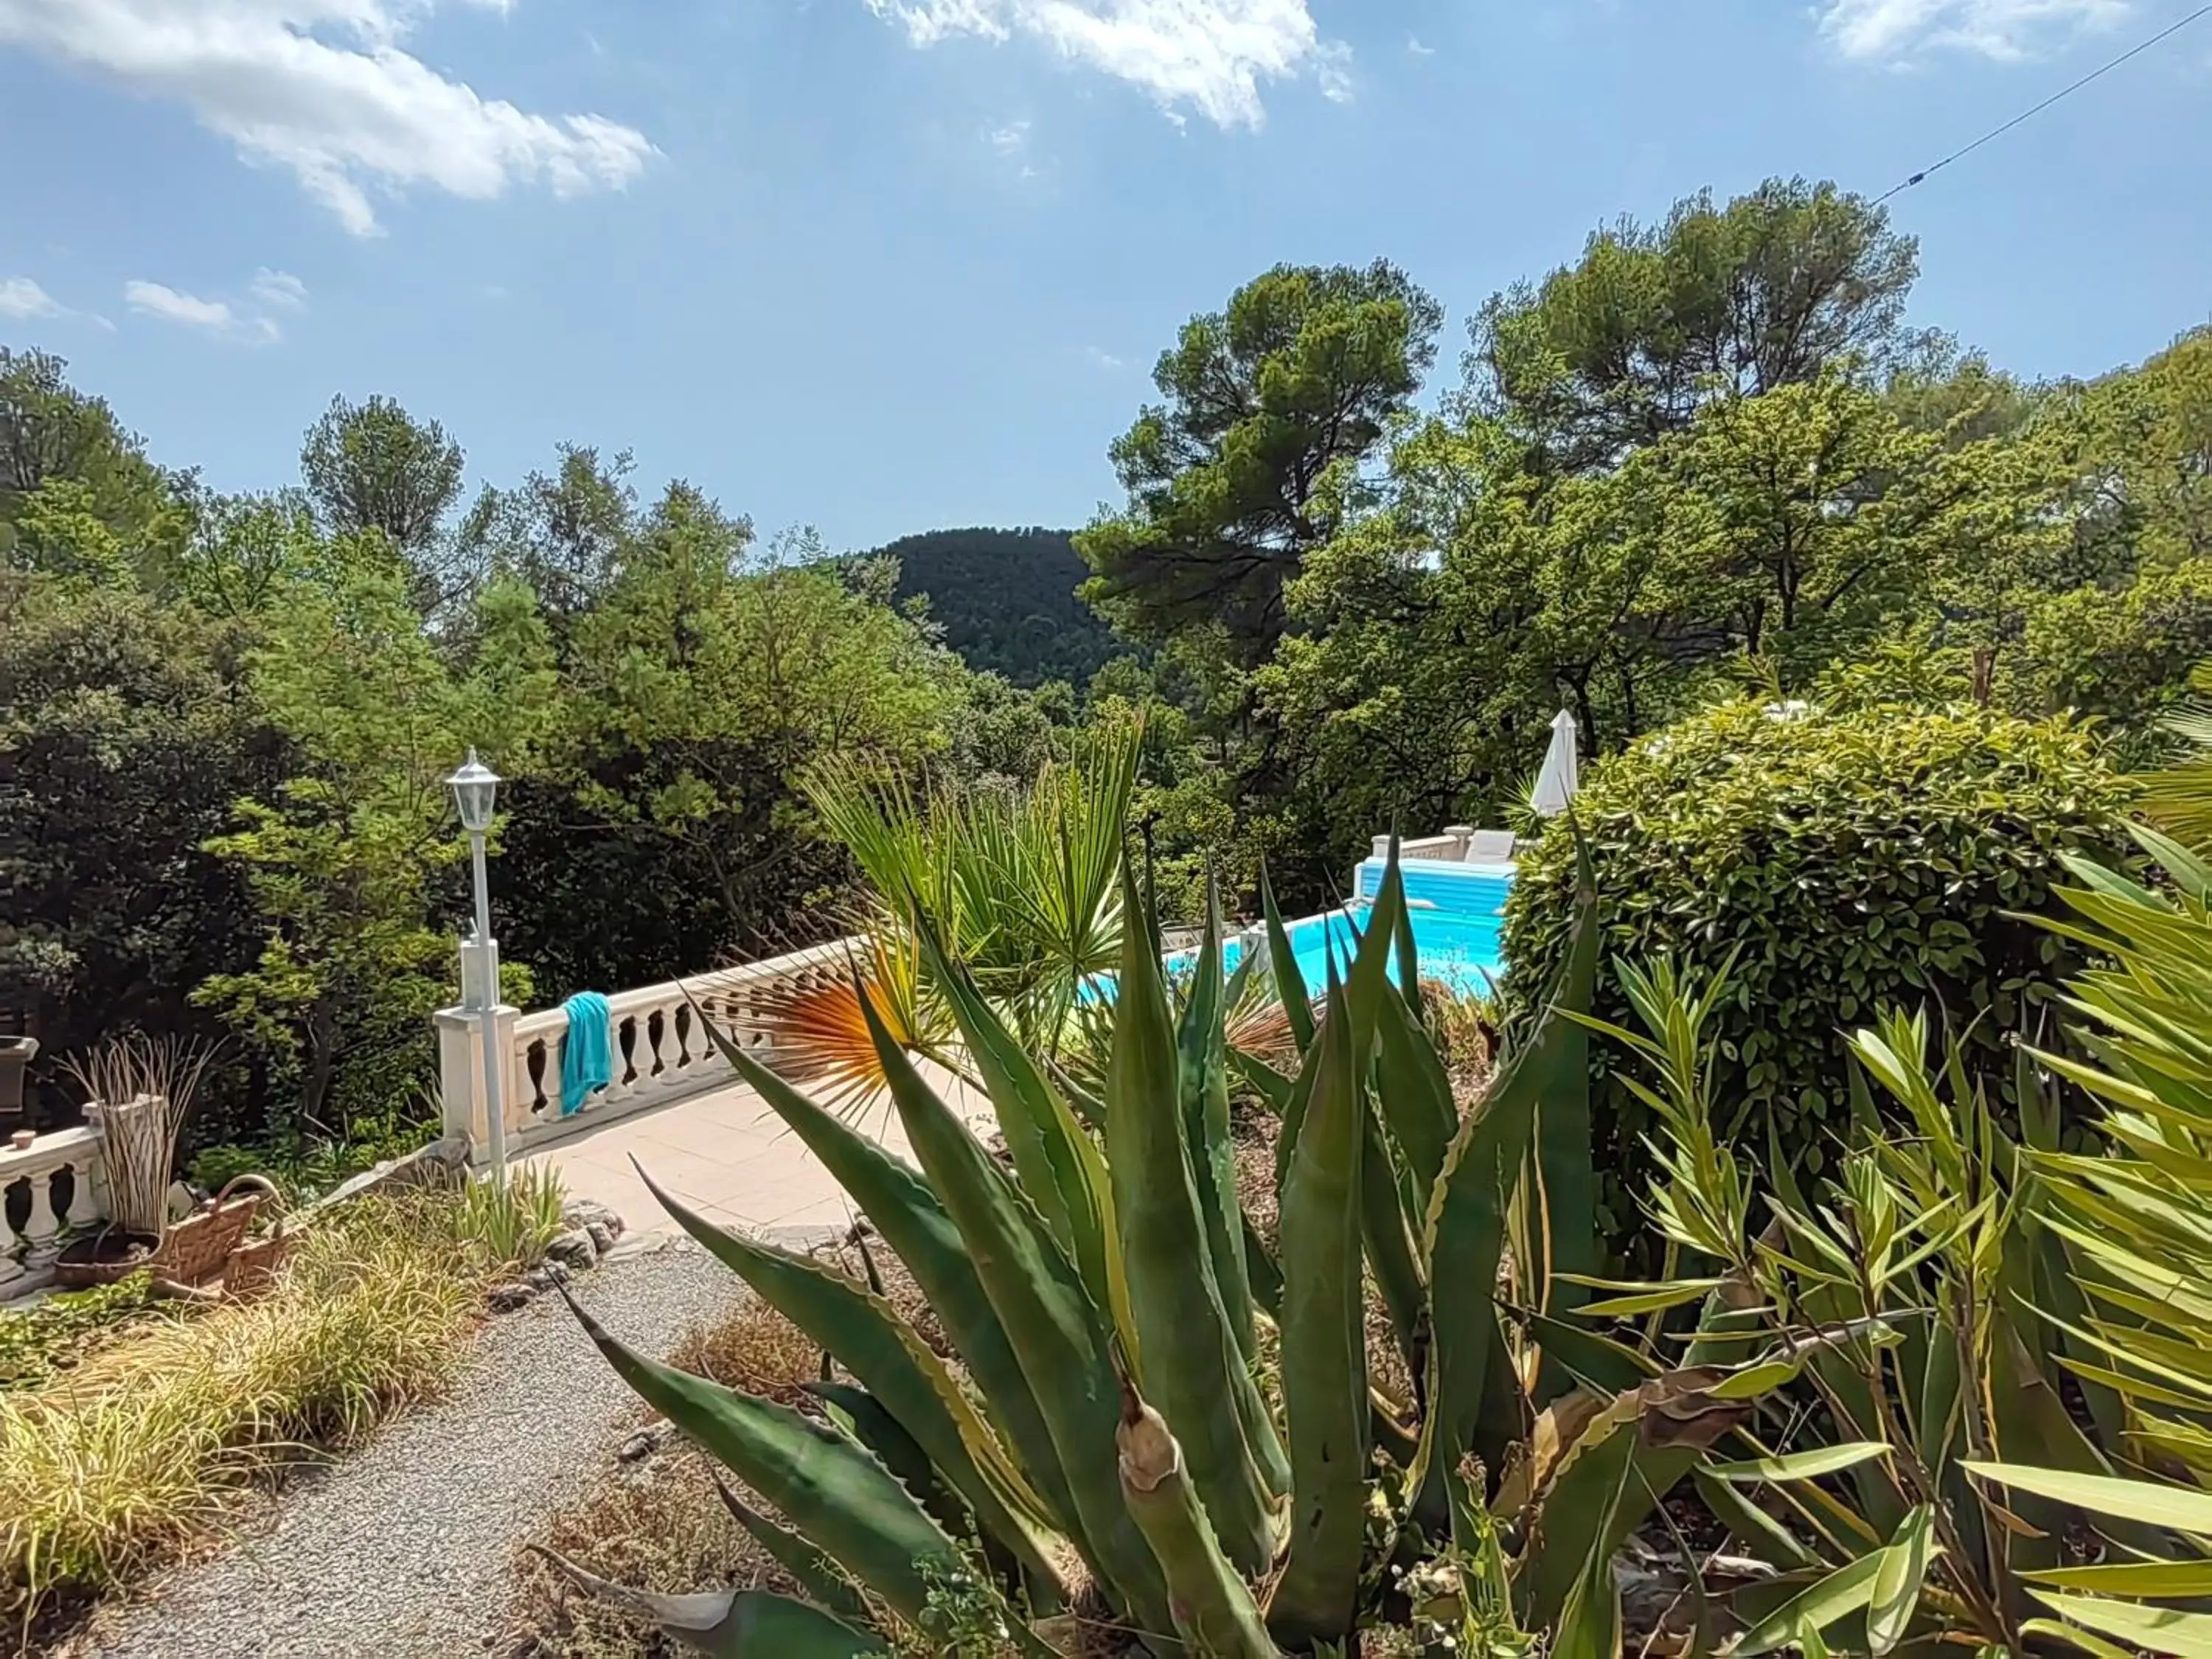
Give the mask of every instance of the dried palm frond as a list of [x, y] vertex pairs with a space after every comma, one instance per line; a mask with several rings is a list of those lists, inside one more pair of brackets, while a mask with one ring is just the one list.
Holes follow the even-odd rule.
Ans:
[[729, 1017], [734, 1035], [763, 1038], [771, 1051], [773, 1069], [790, 1081], [811, 1087], [823, 1103], [841, 1111], [856, 1110], [877, 1097], [885, 1085], [882, 1067], [863, 1015], [860, 997], [865, 993], [878, 1018], [902, 1048], [919, 1055], [937, 1057], [949, 1034], [949, 1019], [921, 994], [916, 945], [880, 931], [849, 967], [816, 969], [752, 993]]
[[1280, 1000], [1271, 996], [1264, 1000], [1249, 1000], [1230, 1015], [1224, 1030], [1227, 1045], [1283, 1073], [1296, 1069], [1299, 1055], [1289, 1015]]
[[157, 1237], [164, 1232], [179, 1127], [218, 1048], [198, 1039], [131, 1033], [100, 1041], [86, 1056], [64, 1059], [64, 1067], [85, 1092], [88, 1104], [97, 1105], [111, 1221], [125, 1233]]

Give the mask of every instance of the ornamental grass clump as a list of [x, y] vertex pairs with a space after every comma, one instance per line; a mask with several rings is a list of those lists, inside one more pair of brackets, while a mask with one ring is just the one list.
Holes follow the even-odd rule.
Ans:
[[398, 1409], [438, 1391], [453, 1374], [483, 1291], [486, 1270], [454, 1223], [451, 1197], [367, 1200], [303, 1233], [295, 1253], [266, 1295], [139, 1331], [42, 1387], [0, 1393], [0, 1605], [27, 1622], [51, 1596], [98, 1592], [127, 1581], [222, 1519], [255, 1481], [349, 1443]]

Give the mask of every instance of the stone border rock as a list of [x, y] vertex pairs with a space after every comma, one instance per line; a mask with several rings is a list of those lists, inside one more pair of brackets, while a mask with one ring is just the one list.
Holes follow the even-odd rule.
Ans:
[[562, 1206], [563, 1229], [547, 1243], [544, 1260], [516, 1279], [495, 1285], [487, 1295], [487, 1305], [493, 1313], [511, 1313], [526, 1306], [544, 1291], [565, 1282], [574, 1273], [590, 1271], [613, 1252], [626, 1227], [622, 1217], [609, 1206], [586, 1198], [570, 1198]]

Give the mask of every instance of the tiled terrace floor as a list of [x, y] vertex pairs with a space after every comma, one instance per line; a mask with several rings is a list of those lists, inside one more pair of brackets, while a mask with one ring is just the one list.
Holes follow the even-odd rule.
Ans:
[[[674, 1227], [632, 1166], [633, 1157], [663, 1186], [715, 1221], [747, 1230], [842, 1226], [857, 1214], [836, 1182], [767, 1105], [748, 1088], [738, 1086], [588, 1127], [529, 1158], [559, 1171], [570, 1194], [599, 1200], [622, 1215], [631, 1232], [641, 1234]], [[937, 1072], [932, 1079], [951, 1105], [980, 1128], [991, 1116], [988, 1102], [947, 1073]], [[884, 1101], [868, 1106], [860, 1125], [905, 1156], [909, 1149], [895, 1110]]]

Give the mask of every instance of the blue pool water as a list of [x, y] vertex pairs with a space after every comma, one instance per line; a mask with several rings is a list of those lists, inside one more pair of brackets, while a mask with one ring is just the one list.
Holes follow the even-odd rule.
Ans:
[[[1469, 994], [1486, 994], [1504, 970], [1501, 939], [1504, 903], [1514, 878], [1510, 865], [1475, 866], [1410, 861], [1401, 866], [1421, 973]], [[1350, 912], [1341, 909], [1294, 921], [1287, 927], [1291, 943], [1309, 990], [1317, 995], [1325, 988], [1330, 951], [1334, 951], [1340, 971], [1348, 962], [1366, 922], [1366, 906], [1355, 903]], [[1370, 901], [1379, 890], [1384, 866], [1372, 859], [1358, 867], [1358, 896]], [[1231, 939], [1224, 949], [1226, 966], [1233, 971], [1241, 953], [1241, 941]], [[1170, 966], [1179, 966], [1186, 958], [1170, 958]], [[1390, 973], [1396, 979], [1395, 956]]]

